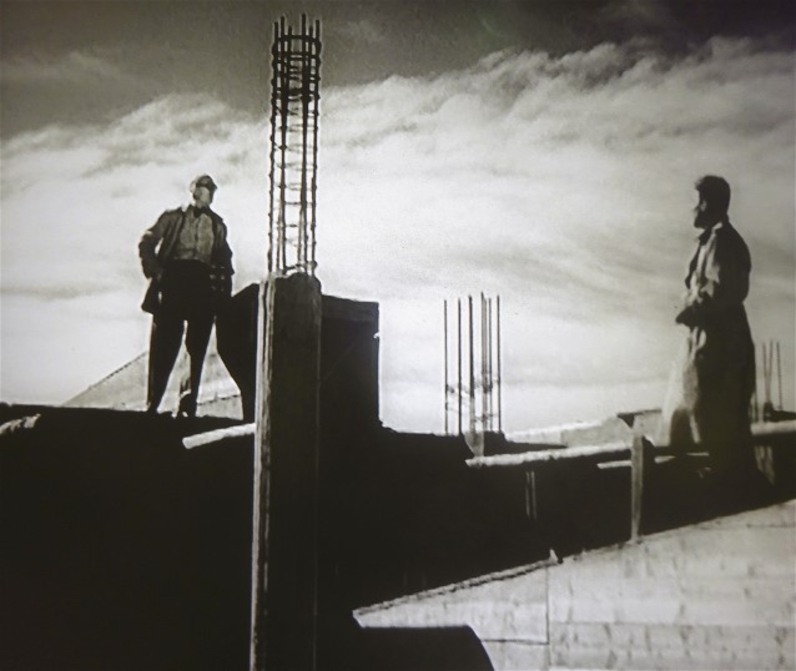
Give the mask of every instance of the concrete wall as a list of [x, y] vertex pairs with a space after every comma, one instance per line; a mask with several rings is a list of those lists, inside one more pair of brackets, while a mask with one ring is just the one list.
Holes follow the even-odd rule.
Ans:
[[439, 590], [358, 611], [356, 617], [364, 627], [469, 625], [481, 640], [495, 669], [793, 669], [796, 663], [794, 621], [796, 534], [796, 502], [791, 502], [645, 538], [640, 543], [586, 553], [552, 566], [537, 566]]
[[[250, 613], [252, 477], [251, 439], [239, 439], [185, 451], [180, 438], [232, 422], [218, 419], [179, 420], [137, 412], [0, 405], [0, 422], [40, 413], [36, 427], [0, 437], [0, 668], [4, 671], [105, 671], [242, 670], [247, 668]], [[466, 626], [435, 632], [400, 631], [374, 636], [360, 630], [349, 614], [354, 607], [532, 560], [544, 550], [528, 531], [527, 519], [504, 490], [466, 468], [467, 447], [458, 439], [395, 433], [359, 423], [347, 435], [330, 420], [321, 445], [321, 489], [319, 553], [319, 654], [323, 669], [486, 669], [480, 643]]]

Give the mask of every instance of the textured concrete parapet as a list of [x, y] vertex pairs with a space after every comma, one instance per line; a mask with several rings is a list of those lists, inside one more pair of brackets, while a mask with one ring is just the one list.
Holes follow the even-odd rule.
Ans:
[[782, 504], [648, 537], [641, 542], [595, 551], [531, 571], [497, 575], [491, 581], [431, 592], [358, 611], [357, 617], [362, 626], [470, 626], [480, 638], [495, 669], [793, 669], [796, 664], [794, 610], [796, 594], [796, 500]]

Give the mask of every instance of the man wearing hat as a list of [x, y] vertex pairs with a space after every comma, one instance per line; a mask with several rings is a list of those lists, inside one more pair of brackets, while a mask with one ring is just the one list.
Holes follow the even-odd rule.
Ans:
[[217, 187], [210, 175], [201, 175], [190, 184], [193, 201], [189, 206], [165, 211], [143, 235], [138, 245], [143, 273], [151, 281], [141, 308], [153, 315], [150, 342], [148, 373], [147, 412], [157, 412], [181, 346], [186, 323], [185, 343], [190, 360], [190, 372], [181, 382], [178, 416], [195, 416], [203, 363], [216, 313], [231, 292], [232, 253], [227, 241], [227, 228], [220, 216], [210, 208]]

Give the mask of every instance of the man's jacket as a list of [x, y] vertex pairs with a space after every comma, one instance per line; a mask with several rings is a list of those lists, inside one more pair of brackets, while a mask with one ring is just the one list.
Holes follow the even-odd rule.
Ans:
[[[151, 280], [141, 307], [145, 312], [154, 313], [159, 304], [160, 279], [172, 256], [184, 222], [187, 208], [177, 208], [163, 213], [152, 227], [146, 230], [139, 242], [138, 248], [144, 275]], [[214, 292], [221, 297], [227, 297], [231, 292], [231, 279], [234, 272], [232, 261], [232, 252], [227, 241], [227, 228], [222, 219], [218, 214], [208, 209], [208, 213], [212, 222], [214, 238], [211, 254], [210, 277]]]

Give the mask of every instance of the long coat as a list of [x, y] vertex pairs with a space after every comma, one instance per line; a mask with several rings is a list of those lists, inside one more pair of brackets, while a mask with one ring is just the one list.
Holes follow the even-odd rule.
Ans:
[[755, 384], [755, 361], [754, 346], [743, 302], [748, 295], [751, 260], [747, 245], [733, 226], [725, 220], [700, 234], [697, 249], [688, 267], [683, 309], [678, 320], [688, 326], [688, 333], [672, 373], [663, 410], [663, 441], [683, 445], [700, 443], [707, 447], [717, 465], [735, 463], [749, 452], [750, 424], [749, 407]]

